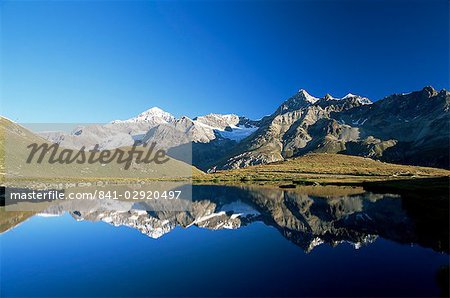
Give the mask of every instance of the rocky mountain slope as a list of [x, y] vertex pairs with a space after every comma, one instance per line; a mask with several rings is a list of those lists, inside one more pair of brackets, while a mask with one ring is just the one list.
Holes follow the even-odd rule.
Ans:
[[300, 90], [297, 94], [285, 101], [273, 114], [262, 119], [258, 130], [235, 147], [230, 154], [218, 162], [217, 168], [224, 169], [236, 168], [278, 161], [312, 152], [324, 153], [339, 153], [369, 157], [392, 162], [449, 168], [449, 113], [450, 93], [445, 90], [438, 91], [426, 86], [423, 90], [406, 94], [395, 94], [373, 103], [369, 99], [350, 94], [339, 99], [327, 95], [322, 98], [314, 98], [304, 90]]

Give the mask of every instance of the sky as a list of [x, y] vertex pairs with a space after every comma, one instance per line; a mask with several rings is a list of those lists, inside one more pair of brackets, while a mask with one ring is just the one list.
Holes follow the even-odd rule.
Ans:
[[449, 4], [448, 0], [416, 1], [251, 1], [34, 1], [1, 1], [1, 40], [1, 115], [21, 123], [88, 123], [130, 118], [156, 105], [178, 117], [184, 115], [192, 117], [209, 113], [232, 113], [256, 119], [271, 113], [285, 100], [302, 88], [315, 96], [323, 96], [327, 93], [339, 98], [350, 92], [378, 100], [390, 94], [419, 90], [428, 84], [438, 89], [449, 88]]

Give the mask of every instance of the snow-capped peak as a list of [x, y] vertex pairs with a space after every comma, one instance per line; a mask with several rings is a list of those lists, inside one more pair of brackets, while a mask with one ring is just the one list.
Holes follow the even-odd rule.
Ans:
[[353, 98], [357, 100], [357, 101], [363, 105], [372, 104], [372, 101], [365, 97], [360, 97], [362, 96], [351, 94], [353, 93], [348, 93], [348, 94], [341, 98], [342, 99], [346, 99]]
[[145, 111], [137, 116], [136, 118], [141, 118], [139, 119], [145, 120], [159, 118], [164, 120], [167, 122], [171, 122], [176, 119], [175, 118], [175, 117], [169, 113], [157, 107], [153, 107]]
[[342, 98], [343, 99], [354, 97], [358, 97], [357, 96], [351, 93], [349, 93]]
[[111, 123], [133, 123], [140, 122], [144, 123], [148, 122], [156, 124], [169, 123], [173, 123], [171, 122], [175, 121], [175, 117], [169, 113], [157, 107], [153, 107], [141, 113], [137, 116], [126, 120], [116, 120]]
[[309, 94], [306, 90], [302, 89], [301, 88], [298, 92], [303, 99], [313, 104], [319, 100], [319, 98], [314, 97]]
[[142, 113], [141, 112], [141, 116], [143, 114], [169, 114], [160, 108], [158, 107], [153, 107], [149, 109]]
[[282, 114], [290, 111], [297, 110], [314, 104], [320, 99], [310, 95], [306, 90], [302, 89], [300, 89], [296, 94], [285, 101], [281, 104], [275, 113], [278, 114]]

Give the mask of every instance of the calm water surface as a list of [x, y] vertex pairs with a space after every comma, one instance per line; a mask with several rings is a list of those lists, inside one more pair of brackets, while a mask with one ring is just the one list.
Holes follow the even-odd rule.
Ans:
[[402, 198], [397, 195], [372, 193], [350, 188], [319, 191], [312, 187], [296, 191], [255, 187], [194, 186], [194, 201], [190, 211], [180, 212], [144, 211], [135, 204], [127, 202], [108, 204], [101, 202], [79, 209], [72, 205], [54, 207], [28, 218], [23, 213], [9, 214], [1, 236], [1, 296], [248, 296], [439, 296], [447, 285], [445, 280], [449, 265], [448, 244], [448, 206], [436, 204], [433, 208], [411, 198]]

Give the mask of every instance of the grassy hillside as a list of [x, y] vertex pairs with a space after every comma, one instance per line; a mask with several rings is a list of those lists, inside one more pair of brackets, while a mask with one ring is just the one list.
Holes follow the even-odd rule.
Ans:
[[[144, 164], [133, 164], [130, 169], [124, 170], [123, 165], [116, 162], [105, 164], [96, 163], [92, 164], [85, 163], [81, 164], [74, 163], [70, 164], [51, 164], [47, 162], [28, 164], [25, 163], [30, 151], [27, 146], [33, 143], [43, 144], [45, 143], [50, 144], [39, 136], [21, 126], [16, 124], [5, 118], [0, 117], [0, 181], [7, 179], [10, 180], [52, 180], [85, 180], [108, 179], [112, 180], [117, 179], [165, 179], [188, 178], [193, 174], [200, 174], [201, 172], [190, 165], [172, 158], [168, 162], [159, 165], [154, 163]], [[58, 154], [65, 148], [59, 148]], [[125, 151], [129, 148], [119, 148]]]
[[333, 183], [339, 182], [344, 183], [356, 183], [368, 181], [390, 180], [410, 178], [417, 178], [450, 176], [450, 171], [447, 170], [424, 167], [399, 165], [386, 163], [367, 158], [338, 154], [314, 153], [289, 160], [239, 169], [224, 171], [220, 171], [210, 174], [197, 175], [193, 178], [197, 181], [291, 181], [301, 184], [310, 182]]

